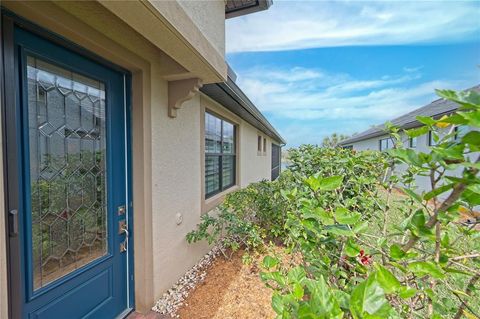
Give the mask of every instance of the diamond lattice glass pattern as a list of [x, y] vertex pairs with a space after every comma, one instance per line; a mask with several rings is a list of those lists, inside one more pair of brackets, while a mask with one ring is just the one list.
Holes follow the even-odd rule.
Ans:
[[100, 82], [69, 71], [36, 58], [27, 57], [29, 135], [32, 231], [33, 271], [33, 285], [36, 290], [106, 254], [107, 248], [106, 179], [105, 85]]

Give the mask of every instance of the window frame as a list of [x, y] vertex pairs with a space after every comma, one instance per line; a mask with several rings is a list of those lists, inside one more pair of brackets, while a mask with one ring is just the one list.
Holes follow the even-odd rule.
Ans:
[[[379, 150], [381, 151], [385, 151], [393, 148], [394, 146], [393, 139], [390, 137], [386, 137], [388, 138], [383, 138], [379, 140]], [[387, 147], [384, 149], [382, 149], [382, 141], [386, 141], [385, 140], [387, 141]], [[389, 148], [389, 143], [391, 143], [391, 145]]]
[[418, 142], [418, 141], [417, 137], [410, 137], [409, 140], [409, 148], [417, 148]]
[[[458, 142], [459, 141], [467, 134], [470, 132], [470, 128], [466, 125], [456, 125], [454, 129], [454, 141]], [[466, 131], [463, 131], [463, 129], [466, 129]]]
[[[237, 152], [238, 154], [237, 146], [237, 124], [216, 113], [206, 109], [204, 113], [204, 123], [208, 115], [209, 115], [221, 121], [221, 129], [220, 131], [221, 141], [220, 153], [217, 152], [207, 153], [206, 138], [207, 128], [205, 124], [203, 135], [204, 145], [205, 145], [204, 152], [204, 169], [203, 176], [204, 180], [203, 184], [204, 190], [204, 198], [205, 200], [213, 197], [237, 185]], [[213, 157], [217, 158], [218, 164], [218, 178], [219, 188], [212, 192], [208, 193], [206, 185], [207, 179], [207, 172], [206, 167], [207, 157]], [[233, 153], [224, 153], [224, 123], [227, 123], [233, 126]], [[223, 185], [223, 157], [229, 157], [233, 158], [233, 163], [231, 171], [233, 177], [232, 182], [226, 185]]]
[[437, 144], [438, 143], [434, 141], [432, 131], [429, 131], [428, 134], [428, 138], [427, 143], [428, 141], [428, 146], [436, 146]]

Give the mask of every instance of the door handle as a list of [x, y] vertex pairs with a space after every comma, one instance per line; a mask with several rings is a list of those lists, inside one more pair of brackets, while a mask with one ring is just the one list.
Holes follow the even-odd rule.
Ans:
[[14, 209], [9, 211], [9, 216], [8, 220], [9, 224], [9, 233], [10, 237], [16, 237], [18, 234], [19, 229], [18, 220], [18, 210]]
[[125, 239], [124, 241], [120, 243], [120, 245], [119, 249], [121, 253], [126, 252], [128, 248], [128, 242], [129, 234], [128, 227], [125, 219], [121, 221], [119, 221], [119, 226], [118, 233], [121, 234], [125, 234]]

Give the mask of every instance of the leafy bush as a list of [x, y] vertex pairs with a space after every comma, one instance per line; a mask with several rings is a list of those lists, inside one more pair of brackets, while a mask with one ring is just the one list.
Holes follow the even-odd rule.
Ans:
[[[460, 138], [455, 138], [453, 125], [480, 126], [480, 97], [474, 93], [466, 94], [443, 90], [440, 95], [462, 105], [461, 110], [454, 115], [437, 120], [429, 118], [419, 118], [425, 127], [407, 132], [411, 138], [431, 131], [436, 142], [431, 153], [420, 153], [404, 148], [397, 129], [391, 128], [397, 146], [389, 152], [388, 165], [392, 173], [396, 164], [407, 165], [407, 170], [399, 176], [391, 175], [387, 182], [379, 184], [386, 190], [383, 194], [365, 190], [375, 203], [372, 215], [365, 220], [362, 209], [352, 209], [343, 197], [344, 183], [358, 183], [342, 174], [319, 178], [311, 177], [304, 180], [310, 189], [299, 191], [295, 189], [283, 194], [298, 208], [289, 212], [286, 224], [289, 241], [289, 251], [302, 255], [302, 262], [294, 266], [284, 265], [273, 257], [266, 258], [264, 264], [270, 271], [261, 276], [275, 290], [272, 305], [279, 318], [338, 318], [347, 317], [360, 318], [447, 317], [477, 316], [479, 305], [476, 285], [480, 275], [479, 258], [480, 247], [477, 223], [465, 225], [460, 218], [460, 212], [470, 212], [480, 201], [478, 171], [480, 167], [478, 156], [480, 144], [480, 132], [473, 130]], [[415, 175], [424, 175], [431, 179], [432, 191], [419, 194], [412, 192]], [[300, 169], [313, 174], [318, 158], [307, 158]], [[405, 185], [401, 203], [395, 203], [393, 186], [398, 183]], [[453, 172], [460, 169], [464, 172], [457, 178]]]
[[[480, 167], [480, 97], [476, 92], [460, 93], [439, 90], [438, 95], [462, 105], [456, 114], [436, 120], [429, 118], [417, 118], [426, 126], [406, 132], [411, 138], [431, 131], [436, 144], [428, 154], [404, 148], [397, 128], [390, 127], [396, 146], [385, 155], [375, 152], [355, 152], [348, 150], [319, 148], [307, 145], [291, 151], [289, 157], [292, 162], [289, 170], [283, 173], [279, 181], [259, 183], [229, 196], [217, 217], [206, 216], [197, 230], [189, 234], [188, 239], [192, 241], [203, 239], [226, 242], [236, 249], [241, 242], [249, 249], [260, 247], [271, 238], [280, 239], [290, 257], [266, 256], [263, 263], [266, 271], [260, 276], [273, 291], [272, 306], [279, 318], [406, 318], [478, 317], [480, 306], [477, 284], [480, 278], [480, 221], [472, 210], [480, 204], [480, 179], [478, 175]], [[430, 178], [432, 190], [420, 194], [413, 191], [415, 178], [418, 174]], [[457, 136], [454, 127], [461, 125], [474, 129], [462, 136]], [[397, 174], [395, 167], [400, 164], [407, 169]], [[395, 187], [401, 185], [402, 195]], [[471, 217], [466, 222], [465, 213]]]

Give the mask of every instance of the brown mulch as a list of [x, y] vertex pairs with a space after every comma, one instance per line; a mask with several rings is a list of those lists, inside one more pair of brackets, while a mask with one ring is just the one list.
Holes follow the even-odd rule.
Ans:
[[271, 301], [272, 291], [264, 285], [259, 276], [260, 271], [256, 265], [261, 262], [263, 256], [256, 257], [251, 264], [247, 265], [242, 263], [242, 256], [243, 252], [236, 252], [229, 261], [223, 257], [218, 257], [214, 263], [208, 269], [206, 279], [200, 284], [195, 289], [184, 302], [184, 306], [178, 311], [179, 318], [190, 319], [235, 319], [239, 318], [246, 319], [251, 319], [274, 318], [275, 314], [271, 307]]

